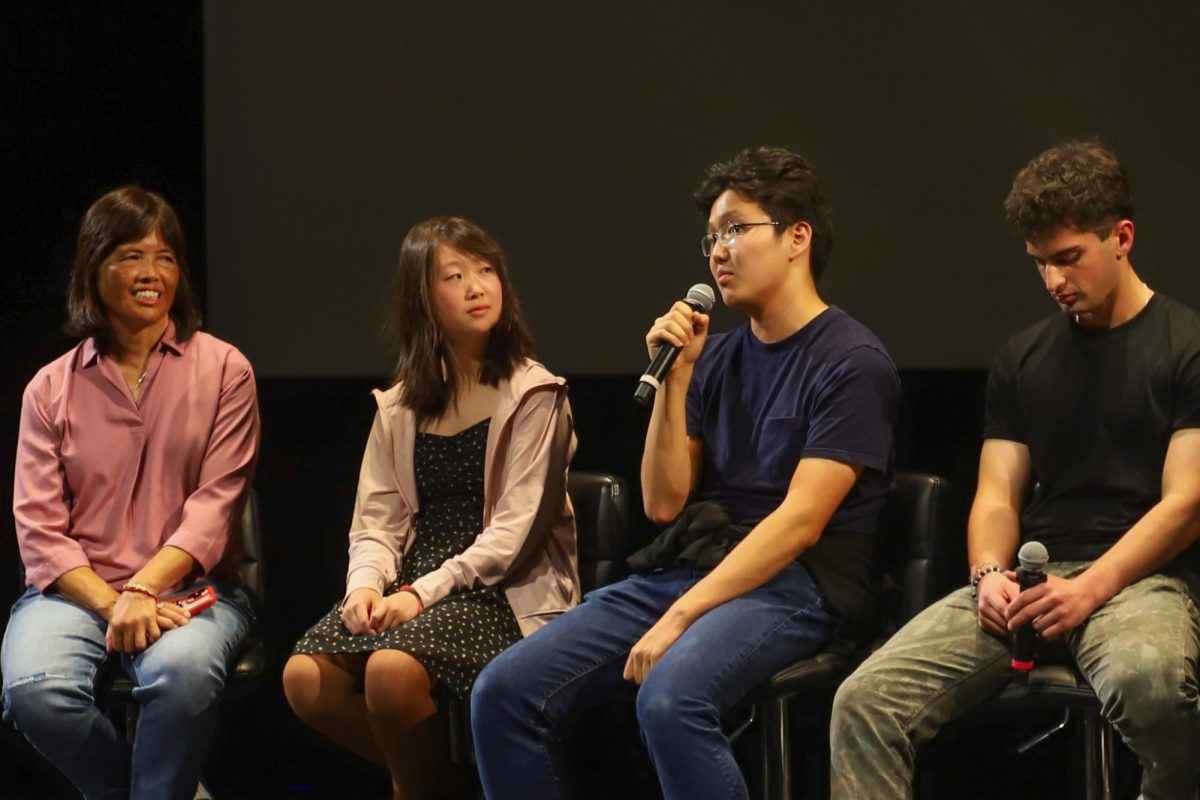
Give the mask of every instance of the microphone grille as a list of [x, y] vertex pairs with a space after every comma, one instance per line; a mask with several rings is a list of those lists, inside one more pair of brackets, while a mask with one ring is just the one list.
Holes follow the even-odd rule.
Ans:
[[1049, 556], [1047, 548], [1039, 542], [1035, 541], [1030, 541], [1022, 545], [1018, 553], [1018, 558], [1022, 567], [1027, 570], [1041, 571], [1049, 561]]
[[715, 294], [712, 288], [706, 284], [700, 283], [691, 287], [688, 291], [686, 301], [695, 307], [700, 311], [707, 313], [712, 309], [715, 304]]

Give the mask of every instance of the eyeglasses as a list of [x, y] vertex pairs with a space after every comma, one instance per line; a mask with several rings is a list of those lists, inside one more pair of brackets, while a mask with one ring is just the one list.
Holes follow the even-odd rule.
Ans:
[[783, 224], [777, 221], [768, 221], [764, 222], [744, 223], [728, 223], [723, 230], [703, 236], [700, 243], [702, 255], [706, 258], [711, 257], [718, 241], [728, 248], [734, 246], [738, 238], [746, 229], [757, 226], [778, 226]]

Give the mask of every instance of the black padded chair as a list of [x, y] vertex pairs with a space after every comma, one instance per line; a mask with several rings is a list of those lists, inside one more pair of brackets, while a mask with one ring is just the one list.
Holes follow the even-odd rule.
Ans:
[[[622, 478], [606, 473], [571, 471], [568, 478], [568, 492], [576, 515], [578, 566], [583, 593], [625, 577], [627, 570], [625, 559], [629, 549], [630, 510], [627, 485]], [[451, 759], [457, 763], [475, 763], [470, 730], [469, 707], [447, 692], [443, 695], [448, 720]]]
[[[936, 475], [904, 471], [895, 475], [893, 490], [879, 522], [876, 559], [883, 584], [892, 588], [882, 603], [889, 630], [896, 630], [951, 587], [950, 576], [954, 559], [952, 550], [945, 545], [958, 529], [957, 506], [948, 481]], [[729, 735], [734, 739], [758, 721], [760, 764], [758, 774], [760, 796], [766, 800], [790, 800], [793, 796], [793, 772], [789, 746], [793, 699], [804, 698], [797, 706], [819, 706], [826, 709], [838, 686], [869, 652], [869, 648], [856, 652], [825, 651], [781, 669], [747, 698], [751, 708], [750, 718]], [[828, 714], [820, 716], [827, 731]], [[828, 756], [826, 748], [821, 762], [826, 765]]]
[[[261, 531], [256, 493], [252, 491], [247, 499], [240, 522], [240, 532], [244, 550], [240, 568], [241, 580], [254, 605], [257, 614], [264, 606], [264, 590]], [[110, 661], [105, 674], [97, 685], [96, 695], [99, 705], [115, 718], [123, 714], [127, 737], [132, 741], [135, 730], [138, 706], [133, 697], [134, 682], [120, 667], [113, 668], [114, 661]], [[259, 679], [266, 672], [266, 657], [263, 642], [252, 629], [243, 644], [227, 680], [224, 698], [241, 698], [253, 691]]]
[[974, 710], [971, 715], [993, 715], [997, 713], [1061, 710], [1062, 716], [1059, 722], [1043, 732], [1017, 745], [1016, 751], [1020, 756], [1074, 724], [1083, 754], [1083, 783], [1086, 800], [1111, 800], [1115, 789], [1114, 754], [1114, 731], [1110, 723], [1101, 715], [1099, 700], [1082, 674], [1060, 653], [1034, 668], [1026, 677], [1016, 676], [997, 693]]
[[624, 578], [627, 574], [626, 558], [630, 549], [629, 535], [630, 523], [629, 494], [624, 480], [612, 474], [591, 472], [570, 472], [568, 482], [568, 491], [576, 516], [579, 572], [583, 593]]

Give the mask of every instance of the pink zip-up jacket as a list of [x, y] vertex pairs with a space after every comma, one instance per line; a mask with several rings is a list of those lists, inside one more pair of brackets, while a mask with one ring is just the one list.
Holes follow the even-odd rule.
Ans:
[[[484, 464], [484, 507], [481, 532], [471, 546], [412, 583], [426, 608], [458, 591], [493, 585], [501, 586], [525, 637], [580, 601], [574, 514], [567, 492], [567, 471], [576, 443], [564, 381], [533, 360], [520, 363], [509, 381], [501, 385], [501, 397], [491, 420]], [[400, 402], [400, 385], [374, 393], [378, 408], [363, 459], [350, 534], [346, 596], [360, 588], [373, 588], [381, 594], [396, 579], [403, 557], [414, 544], [414, 517], [420, 508], [412, 463], [416, 433], [415, 414]]]

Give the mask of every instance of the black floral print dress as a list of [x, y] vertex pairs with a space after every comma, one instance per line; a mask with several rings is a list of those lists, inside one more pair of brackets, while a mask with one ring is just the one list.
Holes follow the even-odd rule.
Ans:
[[[294, 653], [367, 653], [382, 649], [397, 649], [412, 655], [426, 668], [432, 679], [461, 697], [466, 697], [480, 671], [490, 660], [522, 637], [516, 619], [502, 591], [493, 586], [453, 594], [434, 604], [407, 623], [377, 635], [352, 636], [342, 623], [340, 602], [308, 631], [295, 646]], [[413, 548], [404, 556], [398, 578], [384, 593], [390, 595], [468, 548], [480, 532], [483, 508], [484, 462], [490, 420], [485, 420], [452, 436], [417, 433], [414, 451], [415, 478], [421, 501], [415, 524]]]

